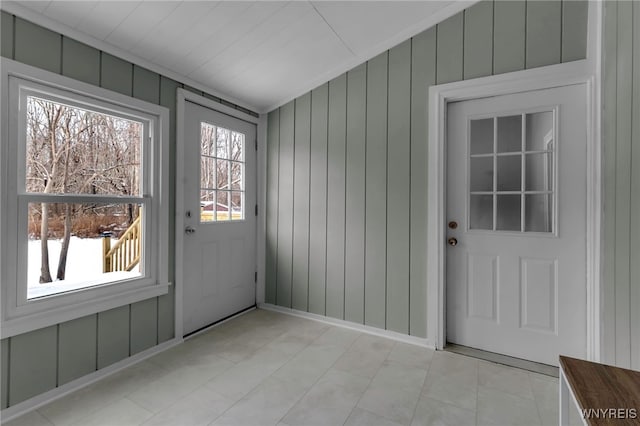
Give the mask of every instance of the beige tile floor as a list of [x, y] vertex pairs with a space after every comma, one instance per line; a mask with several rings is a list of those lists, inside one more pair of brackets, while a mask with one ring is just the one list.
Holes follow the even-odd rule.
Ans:
[[558, 417], [557, 379], [456, 354], [431, 350], [321, 323], [263, 310], [256, 310], [239, 317], [77, 392], [12, 421], [6, 426], [73, 425], [275, 425], [284, 426], [307, 425], [554, 425]]

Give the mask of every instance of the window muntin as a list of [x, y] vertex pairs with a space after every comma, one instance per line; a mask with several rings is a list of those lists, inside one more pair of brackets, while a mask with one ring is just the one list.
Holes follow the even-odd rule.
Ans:
[[245, 140], [245, 135], [239, 132], [202, 122], [200, 134], [201, 138], [200, 163], [200, 223], [206, 223], [236, 221], [243, 220], [245, 216], [244, 202], [245, 192], [245, 164], [244, 160]]
[[555, 130], [554, 111], [540, 111], [485, 118], [473, 119], [469, 120], [468, 193], [469, 230], [551, 233], [555, 232], [553, 219], [555, 215], [555, 187], [554, 176]]

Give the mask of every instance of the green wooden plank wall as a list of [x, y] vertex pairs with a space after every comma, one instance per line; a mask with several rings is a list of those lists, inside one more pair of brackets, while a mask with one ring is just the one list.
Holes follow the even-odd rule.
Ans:
[[637, 118], [640, 113], [640, 2], [612, 1], [604, 4], [605, 12], [603, 50], [603, 116], [604, 172], [604, 256], [603, 303], [604, 319], [603, 336], [604, 362], [614, 364], [627, 368], [640, 369], [640, 224], [638, 220], [640, 216], [640, 125]]
[[[174, 290], [171, 286], [169, 293], [165, 295], [2, 340], [2, 358], [0, 408], [5, 408], [166, 341], [174, 337]], [[1, 16], [1, 55], [18, 61], [169, 108], [170, 112], [170, 183], [175, 182], [176, 120], [176, 89], [183, 84], [2, 11]], [[174, 258], [174, 218], [175, 189], [172, 185], [169, 196], [170, 213], [169, 252], [170, 259]], [[207, 97], [256, 116], [259, 114], [205, 93]], [[170, 281], [174, 276], [174, 265], [172, 261], [168, 264]], [[186, 86], [200, 95], [204, 92]]]
[[[485, 0], [383, 53], [295, 100], [295, 123], [303, 128], [292, 133], [289, 122], [294, 108], [289, 104], [270, 112], [268, 126], [268, 201], [286, 197], [286, 206], [294, 209], [293, 213], [268, 209], [266, 302], [421, 337], [426, 337], [427, 145], [427, 94], [429, 85], [479, 77], [585, 58], [586, 50], [587, 1], [530, 1], [510, 2]], [[309, 213], [309, 251], [291, 253], [291, 245], [306, 236], [307, 221], [296, 222]], [[287, 162], [286, 171], [295, 170], [295, 181], [278, 184], [277, 173], [283, 171], [282, 160]], [[310, 156], [297, 152], [298, 147], [305, 149], [309, 138], [306, 105], [311, 97]], [[294, 300], [274, 294], [294, 288]], [[308, 271], [308, 277], [294, 273], [292, 283], [289, 270]], [[307, 305], [296, 299], [296, 292], [309, 298]], [[301, 169], [309, 169], [309, 181]], [[273, 219], [284, 213], [286, 220]], [[281, 264], [286, 275], [280, 278]], [[298, 110], [306, 115], [299, 120]]]

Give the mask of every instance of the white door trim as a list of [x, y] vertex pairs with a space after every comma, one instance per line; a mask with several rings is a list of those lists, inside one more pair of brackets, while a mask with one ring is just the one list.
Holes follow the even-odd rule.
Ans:
[[602, 179], [600, 119], [600, 72], [601, 2], [590, 2], [589, 14], [588, 59], [568, 63], [430, 87], [428, 95], [429, 116], [428, 155], [428, 212], [427, 273], [427, 338], [439, 349], [443, 349], [446, 341], [445, 307], [446, 257], [445, 235], [446, 221], [446, 113], [449, 102], [578, 84], [584, 84], [587, 95], [587, 231], [587, 359], [599, 362], [601, 354], [600, 341], [601, 311], [600, 304], [601, 284], [601, 268], [600, 261], [602, 205], [601, 201]]
[[[264, 117], [258, 118], [244, 112], [214, 101], [184, 89], [178, 87], [176, 100], [177, 104], [176, 111], [176, 173], [175, 182], [176, 186], [175, 207], [175, 304], [174, 312], [175, 320], [175, 336], [182, 338], [183, 334], [183, 281], [184, 267], [183, 263], [184, 247], [184, 195], [183, 184], [184, 180], [185, 118], [185, 103], [189, 101], [211, 109], [251, 123], [256, 124], [256, 135], [259, 147], [264, 145], [266, 134]], [[264, 262], [264, 250], [259, 249], [264, 246], [263, 209], [259, 209], [257, 220], [256, 251], [258, 267]], [[257, 162], [257, 197], [258, 203], [262, 203], [263, 174], [261, 164], [262, 164], [260, 151], [266, 151], [258, 149]], [[261, 280], [255, 285], [260, 288]]]

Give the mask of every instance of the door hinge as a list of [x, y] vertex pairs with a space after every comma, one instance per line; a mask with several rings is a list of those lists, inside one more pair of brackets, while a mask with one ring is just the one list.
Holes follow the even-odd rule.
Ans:
[[255, 208], [255, 216], [258, 216], [258, 206], [256, 203]]
[[256, 138], [255, 143], [255, 150], [258, 151], [258, 142]]
[[258, 283], [257, 282], [258, 273], [256, 270], [254, 273], [254, 282]]

